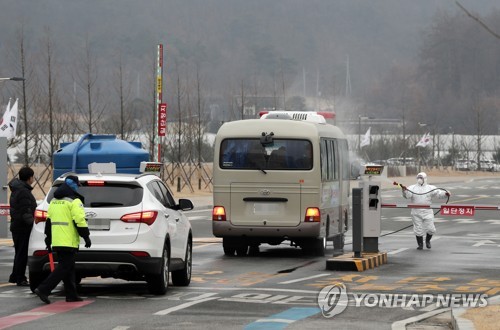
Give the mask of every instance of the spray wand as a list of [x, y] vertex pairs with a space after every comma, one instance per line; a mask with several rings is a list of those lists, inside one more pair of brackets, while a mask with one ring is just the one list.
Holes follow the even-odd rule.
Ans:
[[[425, 195], [433, 191], [438, 190], [442, 190], [446, 192], [447, 200], [445, 204], [448, 204], [450, 198], [450, 194], [449, 191], [443, 188], [439, 188], [439, 187], [433, 189], [427, 192], [423, 193], [417, 193], [410, 190], [405, 186], [402, 184], [395, 181], [394, 180], [393, 185], [399, 186], [403, 191], [407, 191], [406, 190], [413, 194], [418, 195]], [[434, 214], [436, 214], [440, 211], [438, 211]]]

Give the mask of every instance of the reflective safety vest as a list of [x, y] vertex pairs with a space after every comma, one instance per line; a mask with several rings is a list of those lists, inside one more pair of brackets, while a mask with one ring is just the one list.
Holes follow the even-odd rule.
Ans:
[[82, 202], [79, 198], [73, 199], [67, 197], [62, 199], [52, 199], [49, 205], [47, 217], [51, 219], [52, 245], [54, 247], [66, 247], [79, 248], [80, 236], [75, 226], [81, 227], [88, 227], [85, 217], [85, 213]]

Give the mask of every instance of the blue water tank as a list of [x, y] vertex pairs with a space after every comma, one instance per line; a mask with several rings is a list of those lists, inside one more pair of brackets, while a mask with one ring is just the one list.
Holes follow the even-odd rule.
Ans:
[[85, 134], [79, 141], [70, 143], [61, 143], [61, 148], [54, 153], [53, 158], [54, 169], [53, 174], [54, 179], [67, 172], [88, 173], [88, 165], [92, 163], [108, 163], [112, 162], [116, 164], [116, 169], [117, 173], [139, 173], [140, 163], [149, 160], [149, 153], [145, 150], [141, 148], [142, 146], [140, 142], [130, 142], [118, 139], [113, 135], [103, 135]]

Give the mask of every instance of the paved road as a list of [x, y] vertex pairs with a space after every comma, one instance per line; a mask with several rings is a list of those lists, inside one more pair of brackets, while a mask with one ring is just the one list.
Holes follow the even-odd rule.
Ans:
[[[59, 291], [54, 296], [54, 304], [45, 306], [29, 290], [5, 283], [10, 271], [13, 248], [0, 245], [0, 329], [13, 320], [39, 318], [35, 321], [20, 324], [13, 329], [38, 329], [43, 328], [70, 329], [200, 329], [242, 328], [251, 329], [309, 329], [325, 328], [388, 329], [402, 321], [442, 310], [431, 303], [420, 306], [407, 304], [411, 296], [406, 297], [406, 308], [356, 306], [356, 298], [372, 294], [411, 294], [480, 293], [492, 296], [500, 293], [500, 218], [498, 212], [478, 211], [474, 218], [462, 217], [437, 218], [437, 232], [431, 250], [417, 251], [415, 239], [410, 229], [380, 238], [380, 250], [389, 252], [389, 264], [362, 273], [325, 271], [325, 258], [304, 256], [300, 250], [286, 245], [261, 247], [259, 254], [246, 257], [224, 257], [220, 243], [210, 239], [210, 210], [197, 210], [189, 213], [197, 241], [194, 248], [193, 281], [188, 288], [171, 287], [165, 296], [150, 296], [144, 283], [95, 278], [82, 280], [81, 294], [88, 298], [86, 305], [75, 303], [70, 310]], [[462, 204], [472, 203], [500, 205], [500, 180], [491, 179], [444, 185], [454, 193], [449, 203]], [[317, 305], [317, 293], [325, 286], [344, 282], [350, 302], [344, 312], [331, 318], [323, 317]], [[383, 210], [382, 229], [385, 234], [410, 225], [409, 210]], [[384, 202], [404, 202], [397, 190], [383, 190]]]

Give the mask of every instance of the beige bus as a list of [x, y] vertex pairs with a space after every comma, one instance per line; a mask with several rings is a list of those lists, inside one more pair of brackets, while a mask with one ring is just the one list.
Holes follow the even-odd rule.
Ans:
[[344, 235], [348, 226], [349, 204], [349, 164], [347, 139], [339, 128], [326, 123], [323, 117], [313, 112], [297, 112], [275, 111], [256, 119], [234, 121], [223, 124], [217, 134], [215, 141], [213, 176], [213, 189], [214, 206], [212, 214], [212, 226], [214, 236], [223, 238], [223, 250], [226, 255], [246, 255], [250, 249], [257, 249], [261, 243], [277, 245], [289, 240], [292, 246], [300, 246], [307, 254], [324, 255], [327, 241], [333, 241], [336, 249], [343, 249]]

